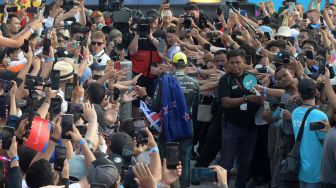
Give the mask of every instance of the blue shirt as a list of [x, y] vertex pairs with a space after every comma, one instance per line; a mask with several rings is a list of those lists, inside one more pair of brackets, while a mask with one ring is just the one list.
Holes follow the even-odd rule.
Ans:
[[[322, 155], [322, 151], [323, 147], [319, 140], [325, 138], [325, 132], [319, 131], [310, 131], [310, 123], [315, 122], [324, 121], [322, 120], [328, 121], [328, 118], [326, 114], [319, 110], [315, 109], [311, 111], [311, 112], [307, 118], [305, 125], [300, 147], [300, 166], [298, 178], [302, 181], [309, 183], [316, 183], [320, 182], [320, 172]], [[292, 121], [295, 137], [296, 140], [304, 115], [309, 108], [300, 106], [295, 109], [292, 114]]]

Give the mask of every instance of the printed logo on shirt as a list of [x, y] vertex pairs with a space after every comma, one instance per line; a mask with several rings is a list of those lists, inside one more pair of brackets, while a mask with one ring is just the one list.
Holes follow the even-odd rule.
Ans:
[[238, 85], [234, 85], [236, 86], [232, 86], [232, 90], [234, 90], [238, 88]]

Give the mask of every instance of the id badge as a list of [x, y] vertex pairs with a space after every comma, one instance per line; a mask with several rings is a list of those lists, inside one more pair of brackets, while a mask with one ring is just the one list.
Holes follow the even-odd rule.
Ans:
[[240, 105], [240, 110], [245, 111], [247, 110], [247, 103], [244, 103]]

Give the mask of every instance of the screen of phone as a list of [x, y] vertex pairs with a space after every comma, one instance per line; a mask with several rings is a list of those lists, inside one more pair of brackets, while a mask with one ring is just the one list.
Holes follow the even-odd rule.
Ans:
[[11, 146], [12, 138], [14, 135], [14, 133], [15, 129], [11, 127], [5, 126], [4, 128], [3, 126], [2, 137], [2, 149], [7, 150], [9, 150], [10, 146]]
[[66, 135], [67, 132], [72, 131], [73, 131], [73, 124], [74, 120], [73, 119], [73, 115], [71, 114], [66, 114], [62, 115], [62, 139], [71, 139], [71, 136]]
[[170, 169], [176, 169], [176, 167], [179, 163], [179, 143], [175, 142], [169, 142], [171, 143], [167, 143], [166, 148], [166, 152], [167, 168]]
[[66, 157], [66, 148], [63, 146], [56, 145], [55, 148], [55, 157], [54, 170], [60, 172], [63, 170], [64, 162], [64, 161]]
[[66, 83], [65, 88], [64, 99], [67, 101], [71, 101], [72, 96], [74, 88], [74, 87], [73, 83]]
[[51, 85], [51, 89], [53, 90], [57, 90], [59, 89], [60, 75], [60, 70], [52, 70], [51, 73], [50, 77]]

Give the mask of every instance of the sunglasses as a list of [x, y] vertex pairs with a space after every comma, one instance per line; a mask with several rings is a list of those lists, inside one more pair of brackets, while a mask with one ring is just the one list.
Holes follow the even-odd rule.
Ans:
[[91, 45], [95, 46], [96, 45], [100, 46], [104, 43], [102, 42], [93, 42], [92, 40]]

